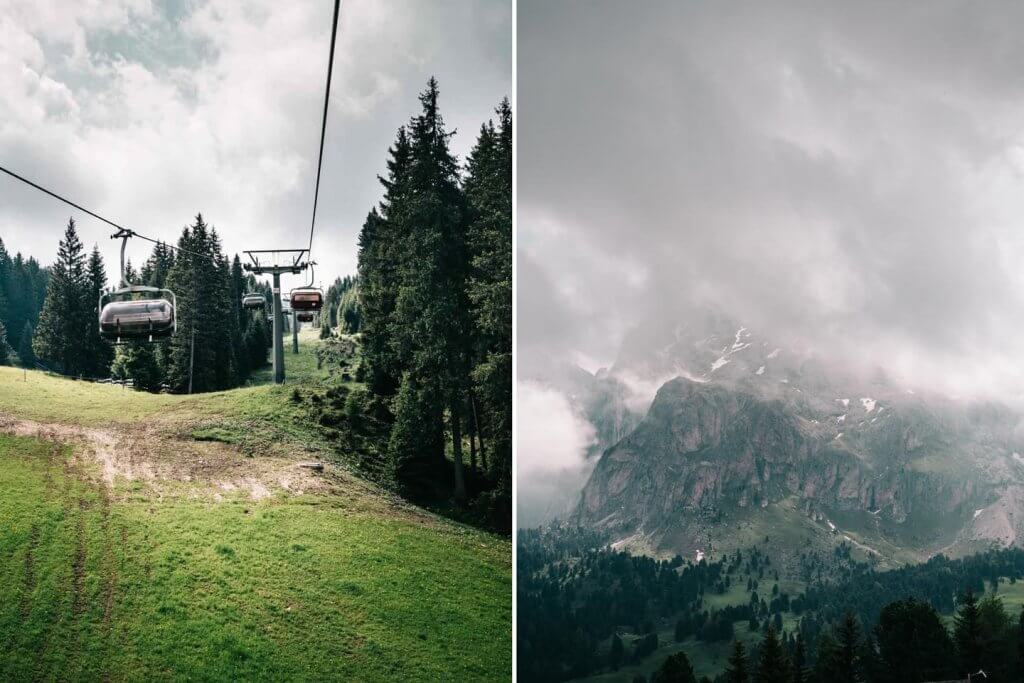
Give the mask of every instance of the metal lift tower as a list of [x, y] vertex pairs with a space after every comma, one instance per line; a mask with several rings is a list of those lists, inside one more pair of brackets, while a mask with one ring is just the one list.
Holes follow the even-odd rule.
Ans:
[[299, 274], [307, 268], [308, 264], [303, 260], [308, 251], [307, 249], [294, 249], [290, 250], [263, 250], [245, 251], [251, 262], [243, 265], [246, 271], [257, 275], [270, 274], [273, 278], [273, 371], [275, 383], [280, 384], [284, 382], [283, 323], [280, 280], [280, 274]]

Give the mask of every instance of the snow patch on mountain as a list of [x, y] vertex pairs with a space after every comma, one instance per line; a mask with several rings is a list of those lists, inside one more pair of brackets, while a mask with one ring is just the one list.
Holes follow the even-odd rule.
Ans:
[[874, 409], [876, 404], [876, 400], [869, 397], [861, 398], [860, 400], [866, 412], [871, 413]]

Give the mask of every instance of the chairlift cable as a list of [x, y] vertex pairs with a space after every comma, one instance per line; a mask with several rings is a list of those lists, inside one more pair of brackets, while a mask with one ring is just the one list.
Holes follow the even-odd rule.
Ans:
[[124, 227], [85, 208], [74, 202], [31, 181], [16, 173], [0, 165], [0, 171], [1, 171], [22, 182], [101, 221], [133, 236], [157, 244], [162, 244], [167, 247], [176, 251], [189, 254], [195, 256], [202, 256], [204, 255], [174, 246], [166, 242], [145, 236], [133, 230]]
[[307, 257], [311, 251], [314, 232], [323, 154], [327, 120], [329, 104], [330, 91], [334, 58], [340, 5], [340, 0], [335, 0], [327, 75], [319, 153], [315, 186], [314, 201]]

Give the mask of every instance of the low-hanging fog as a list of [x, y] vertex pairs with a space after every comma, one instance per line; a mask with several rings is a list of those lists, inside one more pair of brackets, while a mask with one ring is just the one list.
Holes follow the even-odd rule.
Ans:
[[[570, 410], [565, 424], [585, 430], [555, 454], [528, 418], [553, 389], [544, 379], [562, 362], [593, 370], [614, 363], [626, 332], [638, 344], [647, 321], [676, 316], [693, 304], [721, 312], [772, 338], [789, 340], [856, 367], [880, 366], [894, 377], [942, 392], [1017, 400], [1024, 394], [1024, 136], [1024, 45], [1018, 36], [1024, 5], [1012, 3], [674, 3], [550, 2], [523, 0], [518, 4], [518, 240], [517, 265], [519, 379], [534, 383], [518, 393], [518, 494], [528, 494], [551, 458], [583, 469], [587, 427]], [[571, 499], [579, 489], [560, 492]]]

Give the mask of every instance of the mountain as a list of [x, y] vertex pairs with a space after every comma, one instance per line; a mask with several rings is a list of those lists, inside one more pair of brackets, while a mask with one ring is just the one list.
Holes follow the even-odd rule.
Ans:
[[689, 326], [680, 325], [660, 335], [645, 329], [646, 353], [629, 346], [607, 375], [647, 378], [669, 375], [636, 428], [603, 451], [584, 488], [573, 518], [581, 525], [606, 532], [616, 547], [659, 556], [679, 554], [692, 559], [744, 547], [767, 537], [793, 558], [805, 550], [849, 542], [862, 557], [885, 566], [924, 559], [939, 552], [955, 556], [993, 546], [1024, 545], [1024, 444], [1017, 432], [1021, 414], [994, 402], [964, 401], [896, 386], [881, 372], [859, 373], [849, 370], [843, 359], [824, 359], [807, 351], [783, 348], [722, 317], [705, 315]]

